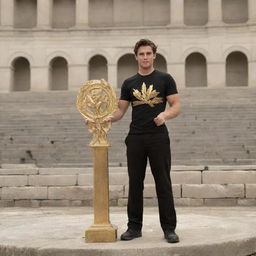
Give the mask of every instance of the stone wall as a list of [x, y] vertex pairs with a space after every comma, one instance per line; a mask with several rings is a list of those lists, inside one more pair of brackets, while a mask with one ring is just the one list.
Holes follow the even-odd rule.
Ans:
[[[121, 87], [123, 80], [137, 71], [137, 67], [132, 50], [136, 41], [143, 37], [149, 38], [157, 43], [159, 55], [156, 59], [156, 67], [172, 74], [180, 88], [191, 87], [221, 88], [235, 86], [256, 87], [256, 73], [256, 42], [255, 32], [256, 26], [256, 0], [250, 0], [139, 0], [37, 0], [0, 0], [0, 34], [1, 38], [0, 47], [0, 93], [18, 91], [76, 90], [87, 80], [96, 75], [98, 79], [102, 78], [107, 79], [113, 87]], [[57, 57], [58, 62], [53, 65]]]
[[[93, 185], [92, 187], [93, 172], [92, 168], [39, 168], [33, 165], [18, 165], [4, 164], [0, 170], [0, 207], [10, 207], [14, 206], [23, 207], [56, 206], [92, 206]], [[256, 166], [174, 166], [171, 173], [175, 202], [177, 206], [248, 206], [256, 205]], [[128, 193], [128, 177], [125, 167], [111, 167], [109, 172], [110, 180], [110, 206], [126, 206]], [[153, 178], [148, 168], [145, 180], [144, 201], [144, 206], [157, 206], [157, 202]]]

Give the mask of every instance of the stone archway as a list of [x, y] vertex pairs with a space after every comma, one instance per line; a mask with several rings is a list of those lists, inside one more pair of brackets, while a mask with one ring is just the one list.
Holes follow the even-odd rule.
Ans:
[[22, 57], [17, 57], [12, 63], [12, 86], [11, 90], [14, 91], [29, 91], [31, 86], [30, 64], [28, 60], [26, 58]]
[[207, 87], [207, 73], [206, 60], [204, 56], [200, 53], [192, 53], [186, 58], [185, 65], [186, 87]]
[[167, 72], [167, 65], [166, 60], [162, 55], [157, 53], [156, 56], [156, 58], [154, 62], [154, 67], [155, 69], [163, 72]]
[[136, 74], [138, 71], [138, 69], [137, 62], [136, 62], [134, 54], [126, 54], [119, 58], [118, 63], [118, 87], [121, 87], [125, 79], [131, 76]]
[[102, 79], [102, 78], [106, 80], [106, 81], [108, 80], [108, 76], [107, 61], [105, 57], [101, 55], [96, 55], [92, 57], [89, 62], [89, 79], [91, 80], [98, 79]]
[[230, 87], [233, 86], [237, 87], [242, 86], [248, 86], [248, 61], [246, 56], [244, 53], [236, 51], [231, 53], [227, 56], [226, 63], [226, 86]]
[[68, 64], [65, 58], [61, 57], [55, 57], [55, 58], [51, 60], [49, 67], [50, 79], [50, 90], [67, 90], [68, 88]]

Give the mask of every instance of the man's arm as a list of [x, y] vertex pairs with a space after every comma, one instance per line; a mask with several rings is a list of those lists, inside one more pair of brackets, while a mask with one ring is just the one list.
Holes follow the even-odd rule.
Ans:
[[[119, 120], [123, 117], [127, 110], [129, 106], [129, 101], [121, 100], [118, 101], [118, 106], [117, 110], [113, 113], [112, 117], [103, 121], [104, 122], [115, 122]], [[85, 120], [86, 125], [88, 125], [90, 123], [95, 123], [90, 121], [86, 119]]]
[[118, 107], [116, 111], [115, 111], [113, 115], [110, 119], [109, 121], [114, 122], [118, 121], [119, 120], [123, 117], [126, 112], [128, 108], [130, 103], [128, 102], [130, 101], [123, 100], [119, 100], [118, 103]]
[[169, 105], [169, 106], [165, 111], [160, 113], [155, 119], [154, 117], [154, 122], [155, 122], [157, 126], [159, 126], [165, 123], [165, 121], [176, 117], [180, 112], [180, 101], [179, 94], [171, 94], [173, 95], [168, 95], [166, 98]]

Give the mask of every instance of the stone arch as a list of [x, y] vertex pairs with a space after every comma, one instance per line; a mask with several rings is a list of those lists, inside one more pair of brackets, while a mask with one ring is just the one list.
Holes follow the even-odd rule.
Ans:
[[158, 70], [163, 72], [167, 72], [167, 63], [165, 58], [162, 54], [158, 53], [156, 54], [156, 58], [154, 62], [154, 68]]
[[11, 86], [11, 91], [29, 91], [31, 87], [31, 80], [30, 63], [27, 58], [20, 56], [21, 57], [17, 57], [12, 61], [11, 65], [12, 69], [11, 80], [12, 81]]
[[191, 26], [195, 26], [195, 25], [199, 26], [206, 25], [208, 21], [208, 0], [184, 0], [184, 21], [185, 25]]
[[33, 56], [25, 52], [21, 51], [16, 51], [18, 52], [15, 52], [9, 56], [8, 61], [8, 65], [12, 67], [13, 61], [18, 58], [22, 57], [26, 59], [27, 59], [31, 66], [34, 66], [35, 64], [35, 62]]
[[136, 60], [134, 56], [134, 54], [128, 53], [120, 57], [117, 63], [118, 76], [117, 81], [118, 79], [118, 87], [121, 87], [124, 80], [129, 77], [137, 73], [137, 69], [138, 69]]
[[223, 22], [228, 23], [226, 24], [244, 23], [248, 21], [248, 0], [222, 0], [222, 8]]
[[14, 0], [14, 27], [17, 28], [31, 28], [36, 27], [37, 23], [37, 0]]
[[87, 53], [85, 59], [85, 64], [86, 62], [89, 66], [89, 62], [94, 56], [99, 55], [106, 59], [107, 63], [111, 63], [112, 60], [110, 55], [109, 52], [108, 52], [103, 49], [99, 49], [101, 50], [93, 50]]
[[207, 87], [207, 67], [206, 58], [202, 54], [198, 52], [194, 52], [187, 56], [185, 63], [185, 79], [186, 87]]
[[97, 79], [102, 79], [102, 78], [106, 80], [107, 82], [108, 78], [108, 73], [107, 60], [104, 56], [97, 54], [90, 58], [89, 63], [89, 80]]
[[68, 63], [68, 65], [70, 65], [74, 64], [74, 62], [72, 58], [69, 54], [64, 51], [55, 51], [51, 53], [47, 56], [46, 56], [44, 65], [45, 64], [46, 66], [49, 65], [49, 64], [52, 60], [53, 59], [57, 57], [61, 57], [65, 59]]
[[206, 58], [207, 61], [211, 61], [210, 60], [209, 52], [205, 49], [200, 47], [192, 47], [187, 49], [183, 52], [183, 53], [180, 60], [181, 62], [185, 63], [186, 60], [188, 56], [192, 54], [193, 53], [198, 53], [202, 55]]
[[57, 56], [52, 59], [49, 64], [49, 75], [50, 87], [49, 85], [50, 90], [67, 90], [68, 88], [68, 63], [66, 59], [60, 56]]
[[117, 63], [118, 65], [118, 61], [121, 60], [119, 59], [125, 55], [130, 54], [128, 55], [132, 55], [134, 56], [134, 60], [135, 58], [134, 54], [133, 49], [126, 48], [124, 49], [123, 49], [119, 51], [114, 54], [113, 61], [110, 63]]
[[248, 60], [245, 54], [239, 51], [234, 51], [229, 54], [226, 59], [226, 86], [233, 86], [237, 87], [242, 86], [248, 86]]
[[229, 55], [231, 54], [229, 53], [236, 52], [240, 52], [242, 53], [247, 57], [248, 61], [252, 61], [250, 60], [252, 59], [250, 50], [249, 50], [246, 48], [242, 46], [237, 45], [233, 45], [235, 46], [230, 47], [224, 51], [223, 55], [222, 56], [222, 61], [225, 62], [226, 62], [226, 60], [228, 56]]
[[76, 1], [72, 0], [53, 0], [52, 21], [52, 27], [55, 28], [69, 28], [75, 26], [76, 18]]

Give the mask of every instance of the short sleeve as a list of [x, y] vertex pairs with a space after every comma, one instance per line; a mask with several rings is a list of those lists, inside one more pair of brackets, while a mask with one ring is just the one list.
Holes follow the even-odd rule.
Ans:
[[120, 100], [132, 101], [131, 100], [130, 94], [129, 92], [129, 88], [128, 90], [126, 82], [124, 82], [121, 88]]
[[175, 80], [173, 79], [171, 75], [168, 76], [168, 81], [166, 87], [166, 96], [174, 94], [177, 94], [178, 93]]

